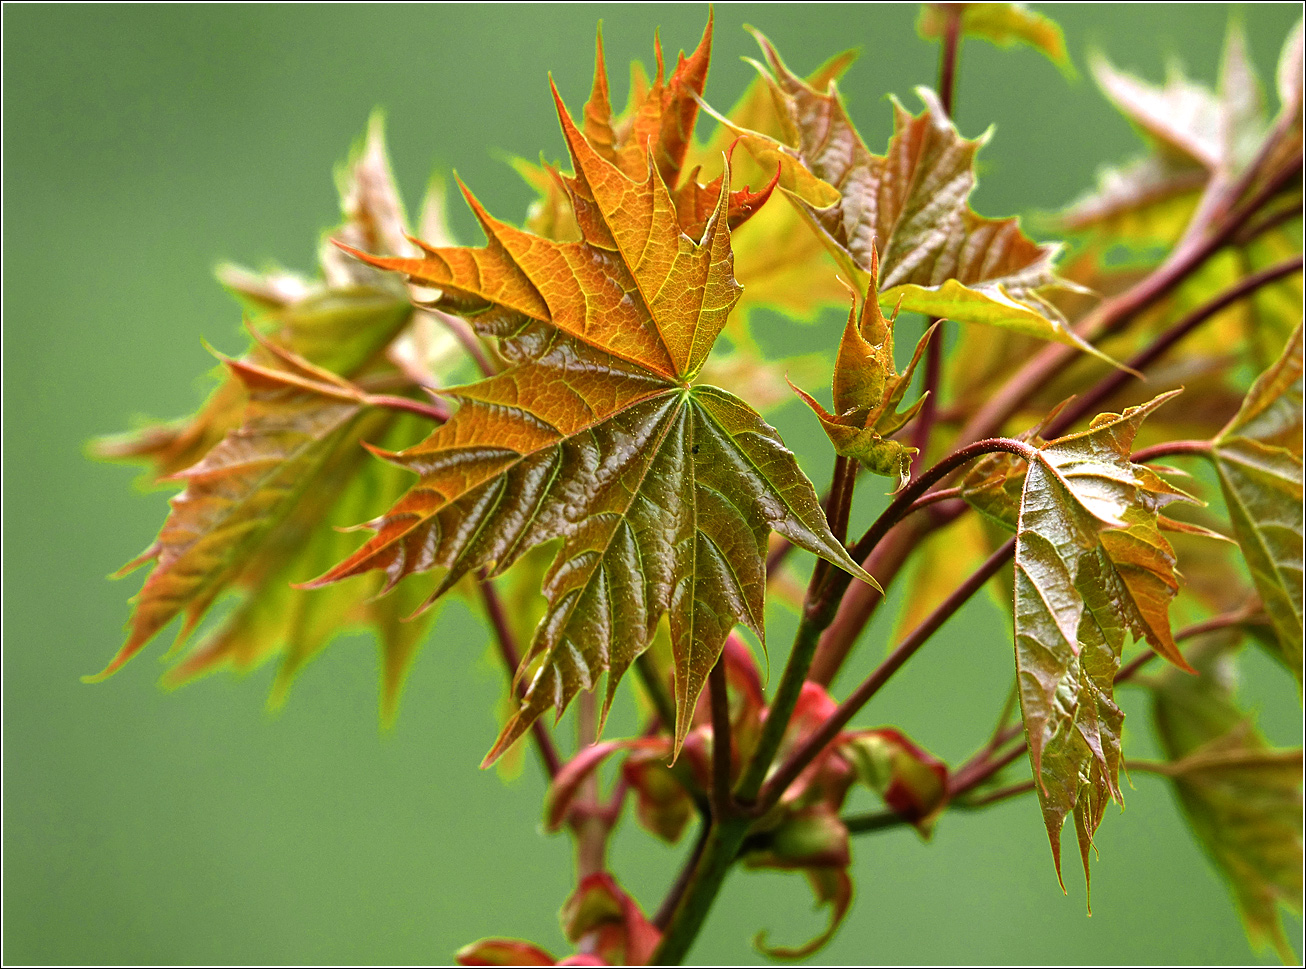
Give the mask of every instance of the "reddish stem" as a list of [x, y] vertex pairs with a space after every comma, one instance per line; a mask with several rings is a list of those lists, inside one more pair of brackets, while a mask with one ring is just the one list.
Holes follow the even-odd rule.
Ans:
[[763, 810], [776, 803], [785, 790], [837, 735], [851, 719], [946, 621], [1012, 557], [1015, 545], [1014, 537], [992, 555], [923, 621], [904, 640], [883, 662], [789, 758], [765, 784], [759, 798], [759, 807]]
[[725, 661], [725, 653], [723, 652], [709, 674], [710, 709], [713, 729], [712, 759], [713, 784], [711, 793], [713, 818], [718, 820], [736, 812], [731, 788], [732, 756], [732, 743]]
[[[1213, 233], [1176, 249], [1158, 269], [1129, 290], [1102, 303], [1074, 329], [1078, 335], [1091, 342], [1122, 329], [1140, 314], [1172, 291], [1208, 259], [1230, 242], [1259, 208], [1299, 177], [1302, 159], [1300, 152], [1250, 199], [1225, 218]], [[959, 440], [965, 442], [996, 434], [1028, 398], [1077, 358], [1080, 351], [1064, 344], [1050, 344], [1010, 379], [998, 393], [989, 399], [960, 433]]]
[[[1141, 373], [1197, 327], [1234, 303], [1250, 295], [1260, 288], [1301, 270], [1304, 258], [1297, 256], [1246, 278], [1220, 296], [1195, 310], [1169, 329], [1127, 363], [1130, 368]], [[1117, 370], [1096, 384], [1090, 391], [1069, 404], [1048, 426], [1045, 433], [1048, 438], [1059, 436], [1084, 417], [1094, 413], [1108, 400], [1132, 380], [1137, 379], [1134, 374], [1124, 370]]]
[[[500, 600], [490, 579], [482, 579], [478, 584], [486, 612], [494, 631], [497, 644], [511, 684], [520, 665], [520, 654], [516, 646], [515, 638], [509, 626]], [[561, 761], [549, 735], [539, 720], [532, 725], [531, 732], [543, 766], [550, 779], [555, 778], [561, 768]], [[524, 695], [525, 683], [520, 683], [516, 692], [519, 698]]]

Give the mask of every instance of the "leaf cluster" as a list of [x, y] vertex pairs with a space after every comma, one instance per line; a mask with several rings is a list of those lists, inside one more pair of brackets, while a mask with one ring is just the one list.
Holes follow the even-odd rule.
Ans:
[[[853, 58], [840, 54], [804, 79], [760, 33], [756, 79], [727, 113], [704, 102], [713, 23], [692, 54], [633, 73], [629, 105], [613, 110], [600, 37], [591, 96], [577, 115], [552, 91], [570, 167], [515, 163], [539, 197], [520, 226], [494, 216], [459, 182], [486, 245], [457, 246], [444, 226], [438, 190], [411, 235], [376, 123], [340, 176], [344, 220], [321, 251], [319, 279], [226, 270], [223, 278], [247, 306], [251, 344], [194, 417], [100, 443], [100, 455], [146, 462], [152, 482], [183, 484], [157, 539], [131, 566], [153, 563], [108, 676], [179, 616], [182, 641], [229, 592], [236, 608], [169, 672], [169, 683], [282, 656], [275, 694], [343, 628], [371, 627], [381, 647], [386, 718], [436, 604], [455, 589], [480, 598], [508, 669], [510, 710], [486, 765], [530, 734], [550, 779], [546, 825], [576, 838], [578, 886], [562, 912], [578, 960], [639, 964], [683, 959], [731, 866], [801, 871], [831, 915], [827, 929], [804, 947], [759, 947], [779, 959], [807, 956], [830, 939], [852, 904], [851, 837], [909, 823], [926, 839], [945, 812], [1035, 794], [1059, 878], [1062, 825], [1072, 817], [1086, 878], [1094, 836], [1129, 767], [1168, 778], [1192, 829], [1229, 883], [1252, 939], [1291, 957], [1278, 906], [1301, 910], [1301, 752], [1269, 748], [1227, 685], [1243, 642], [1256, 642], [1302, 684], [1302, 30], [1287, 38], [1270, 117], [1235, 26], [1214, 92], [1175, 73], [1160, 87], [1094, 60], [1097, 84], [1141, 132], [1145, 154], [1113, 170], [1057, 218], [1068, 244], [1034, 241], [1018, 221], [972, 210], [977, 155], [990, 135], [964, 138], [948, 115], [963, 37], [1031, 45], [1073, 74], [1056, 24], [1013, 4], [940, 4], [923, 9], [918, 32], [942, 46], [941, 90], [917, 89], [918, 113], [892, 100], [893, 134], [879, 155], [859, 135], [837, 85]], [[893, 727], [852, 726], [860, 711], [973, 594], [989, 583], [1010, 613], [1013, 686], [996, 727], [970, 761], [948, 766]], [[748, 326], [755, 306], [801, 315], [850, 301], [825, 408], [799, 366], [790, 373], [837, 456], [823, 497], [761, 411], [776, 403], [784, 361], [765, 360]], [[660, 910], [650, 917], [612, 876], [604, 851], [627, 798], [650, 833], [677, 843], [697, 816], [700, 837]], [[769, 692], [739, 626], [766, 648], [765, 597], [792, 588], [795, 552], [816, 557], [784, 673]], [[840, 703], [829, 689], [895, 579], [907, 588], [897, 647]], [[1151, 690], [1163, 763], [1130, 759], [1117, 686]], [[527, 942], [483, 939], [458, 954], [466, 964], [554, 964], [554, 956]], [[638, 736], [599, 740], [621, 682], [637, 678], [647, 724]], [[889, 478], [896, 497], [874, 521], [856, 523], [852, 496], [867, 474]], [[578, 704], [576, 754], [563, 759], [540, 718]], [[906, 313], [928, 318], [909, 363], [899, 371], [893, 342]], [[850, 816], [844, 802], [857, 784], [876, 792], [884, 811]], [[544, 605], [501, 599], [505, 573]], [[701, 112], [718, 124], [704, 143], [694, 137]], [[1166, 458], [1204, 469], [1182, 480]], [[1159, 677], [1140, 673], [1155, 656], [1169, 664]], [[621, 762], [606, 796], [602, 764]]]

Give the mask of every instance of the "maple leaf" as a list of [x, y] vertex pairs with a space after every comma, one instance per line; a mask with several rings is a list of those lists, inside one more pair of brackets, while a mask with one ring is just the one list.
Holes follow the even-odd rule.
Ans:
[[833, 381], [833, 415], [795, 384], [794, 389], [817, 415], [837, 454], [857, 460], [873, 473], [896, 478], [900, 489], [910, 478], [911, 459], [918, 451], [889, 437], [904, 426], [924, 404], [924, 396], [904, 411], [897, 410], [912, 380], [912, 375], [933, 332], [933, 327], [922, 336], [910, 363], [901, 375], [895, 371], [892, 319], [886, 319], [881, 312], [875, 285], [877, 258], [872, 249], [870, 285], [859, 313], [855, 293], [836, 359]]
[[1280, 66], [1280, 111], [1273, 123], [1267, 120], [1260, 85], [1251, 66], [1240, 26], [1233, 20], [1226, 35], [1217, 85], [1213, 90], [1186, 77], [1180, 67], [1172, 65], [1164, 85], [1155, 85], [1114, 67], [1102, 53], [1092, 57], [1090, 68], [1103, 93], [1131, 122], [1151, 148], [1150, 154], [1099, 172], [1097, 188], [1074, 203], [1058, 222], [1065, 229], [1092, 233], [1131, 245], [1172, 244], [1180, 239], [1203, 196], [1213, 183], [1225, 185], [1254, 163], [1257, 168], [1246, 192], [1253, 192], [1301, 147], [1301, 25], [1285, 43]]
[[[1076, 289], [1053, 272], [1058, 245], [1038, 245], [1023, 234], [1016, 219], [993, 220], [975, 214], [967, 202], [974, 185], [973, 158], [985, 139], [962, 139], [928, 88], [917, 89], [926, 109], [913, 116], [895, 100], [895, 133], [884, 156], [873, 155], [850, 122], [832, 78], [822, 93], [788, 70], [767, 38], [755, 32], [767, 63], [757, 65], [781, 112], [785, 134], [783, 140], [741, 128], [717, 114], [761, 163], [782, 165], [781, 186], [859, 290], [867, 288], [873, 248], [879, 255], [879, 298], [883, 305], [932, 316], [1002, 327], [1102, 355], [1074, 334], [1045, 294], [1057, 289]], [[810, 180], [833, 193], [819, 198]]]
[[1100, 414], [1087, 430], [1048, 442], [1030, 455], [1021, 498], [1015, 548], [1015, 650], [1019, 696], [1039, 800], [1060, 879], [1060, 831], [1066, 815], [1074, 814], [1086, 879], [1091, 841], [1108, 799], [1119, 800], [1120, 731], [1124, 716], [1111, 696], [1127, 628], [1180, 668], [1190, 669], [1174, 643], [1168, 620], [1168, 602], [1177, 590], [1173, 551], [1157, 529], [1158, 509], [1171, 502], [1189, 499], [1145, 467], [1129, 462], [1130, 446], [1143, 419], [1174, 395], [1170, 393], [1120, 415]]
[[419, 481], [390, 511], [368, 524], [377, 533], [353, 555], [311, 584], [315, 587], [380, 568], [391, 585], [412, 572], [445, 569], [431, 602], [471, 569], [498, 575], [531, 547], [561, 538], [561, 547], [543, 587], [549, 605], [519, 673], [529, 681], [520, 707], [485, 758], [491, 763], [547, 709], [562, 711], [573, 696], [607, 674], [605, 715], [622, 674], [649, 643], [662, 614], [669, 616], [676, 676], [676, 750], [683, 741], [694, 704], [730, 630], [739, 622], [763, 636], [764, 552], [771, 531], [869, 580], [830, 533], [813, 489], [774, 430], [742, 401], [721, 389], [694, 383], [740, 291], [731, 273], [728, 169], [719, 183], [716, 204], [697, 241], [686, 235], [668, 185], [651, 155], [636, 178], [621, 170], [577, 128], [554, 89], [554, 97], [575, 173], [562, 179], [583, 239], [556, 243], [494, 220], [464, 187], [464, 195], [488, 236], [485, 249], [424, 247], [423, 258], [396, 260], [345, 248], [372, 265], [405, 273], [413, 283], [442, 290], [441, 303], [467, 315], [483, 334], [498, 336], [511, 367], [495, 377], [448, 391], [460, 404], [452, 419], [415, 447], [383, 457], [419, 475]]
[[[254, 346], [242, 359], [224, 361], [228, 376], [195, 417], [100, 444], [100, 456], [150, 461], [159, 483], [185, 482], [155, 543], [123, 571], [153, 560], [154, 567], [136, 599], [127, 641], [99, 678], [113, 673], [180, 613], [185, 618], [174, 652], [220, 597], [236, 589], [243, 593], [238, 605], [211, 634], [165, 675], [165, 684], [177, 685], [225, 665], [247, 670], [277, 652], [283, 657], [273, 689], [273, 702], [279, 702], [295, 672], [340, 632], [359, 625], [375, 629], [382, 655], [382, 716], [392, 718], [402, 680], [428, 622], [400, 623], [418, 604], [409, 587], [387, 600], [370, 601], [375, 584], [363, 583], [328, 591], [296, 590], [289, 584], [313, 577], [348, 552], [354, 542], [334, 529], [374, 514], [403, 493], [403, 474], [369, 459], [360, 440], [399, 446], [421, 436], [419, 417], [371, 406], [368, 397], [339, 375], [398, 376], [383, 354], [416, 319], [403, 283], [328, 246], [321, 251], [321, 282], [282, 272], [260, 275], [226, 266], [221, 277], [261, 315], [253, 322]], [[408, 251], [402, 207], [392, 182], [379, 119], [374, 117], [365, 140], [339, 175], [344, 222], [338, 234], [385, 251]]]
[[1162, 746], [1172, 762], [1164, 773], [1174, 785], [1174, 792], [1196, 838], [1206, 850], [1230, 888], [1251, 941], [1256, 948], [1271, 943], [1287, 965], [1295, 961], [1281, 921], [1280, 905], [1300, 914], [1302, 907], [1302, 751], [1272, 749], [1233, 700], [1233, 647], [1239, 636], [1225, 632], [1204, 642], [1194, 660], [1200, 676], [1166, 674], [1153, 682], [1153, 717]]
[[1063, 33], [1059, 25], [1050, 18], [1030, 10], [1023, 3], [930, 3], [922, 5], [916, 27], [918, 34], [924, 39], [941, 39], [945, 34], [949, 16], [959, 16], [961, 35], [978, 37], [999, 46], [1008, 47], [1018, 43], [1027, 45], [1041, 52], [1060, 69], [1067, 78], [1075, 78], [1076, 72], [1066, 50]]
[[1300, 323], [1278, 361], [1255, 381], [1237, 413], [1212, 441], [1211, 451], [1234, 531], [1255, 586], [1271, 619], [1282, 658], [1301, 684], [1303, 659], [1303, 510], [1302, 410], [1303, 350], [1302, 327]]

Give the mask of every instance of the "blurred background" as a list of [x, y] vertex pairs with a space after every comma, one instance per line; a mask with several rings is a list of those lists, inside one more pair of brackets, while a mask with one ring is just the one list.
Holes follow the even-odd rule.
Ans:
[[[541, 833], [542, 779], [532, 755], [514, 780], [476, 769], [493, 739], [502, 680], [477, 617], [458, 599], [446, 605], [409, 681], [395, 728], [378, 728], [375, 651], [363, 637], [342, 639], [302, 673], [282, 711], [266, 712], [270, 666], [243, 678], [221, 675], [169, 694], [156, 686], [168, 633], [106, 684], [81, 684], [113, 655], [141, 573], [116, 584], [104, 578], [151, 541], [165, 515], [167, 493], [133, 490], [134, 469], [93, 463], [82, 455], [88, 438], [195, 409], [214, 361], [200, 343], [240, 352], [239, 310], [211, 276], [219, 259], [313, 270], [319, 232], [339, 219], [331, 175], [377, 106], [386, 111], [394, 170], [413, 210], [432, 170], [457, 170], [499, 218], [520, 219], [532, 194], [502, 159], [564, 154], [546, 83], [549, 70], [575, 113], [589, 91], [595, 23], [602, 16], [615, 102], [624, 102], [628, 61], [651, 58], [655, 28], [669, 53], [696, 44], [708, 12], [704, 5], [527, 6], [7, 6], [4, 15], [4, 526], [3, 787], [4, 961], [14, 963], [439, 963], [479, 936], [519, 936], [565, 954], [556, 912], [571, 888], [570, 841]], [[841, 963], [1240, 963], [1252, 957], [1228, 895], [1156, 777], [1139, 775], [1098, 832], [1091, 919], [1072, 851], [1062, 896], [1033, 799], [943, 818], [930, 845], [906, 829], [854, 841], [855, 903], [842, 932], [815, 960]], [[974, 206], [988, 216], [1053, 209], [1086, 190], [1098, 166], [1137, 153], [1138, 140], [1085, 76], [1072, 84], [1035, 52], [967, 42], [960, 64], [958, 126], [972, 137], [995, 124]], [[936, 83], [937, 49], [914, 35], [914, 6], [719, 5], [708, 101], [725, 110], [752, 76], [745, 22], [764, 30], [799, 73], [852, 44], [863, 49], [841, 88], [867, 144], [882, 152], [891, 128], [890, 91], [914, 109], [913, 86]], [[996, 607], [979, 596], [858, 720], [863, 725], [894, 723], [944, 759], [966, 757], [988, 731], [1011, 676], [1010, 633]], [[1220, 5], [1055, 6], [1081, 75], [1090, 46], [1155, 82], [1171, 58], [1211, 83], [1230, 9]], [[760, 962], [748, 940], [763, 927], [779, 945], [801, 942], [825, 924], [799, 875], [734, 873], [691, 957], [698, 962]], [[612, 851], [614, 873], [652, 912], [682, 857], [626, 822]], [[1296, 688], [1251, 650], [1243, 695], [1273, 743], [1301, 742]], [[1262, 4], [1241, 9], [1255, 65], [1268, 78], [1299, 4]], [[829, 450], [808, 412], [794, 403], [772, 417], [819, 481], [828, 474]], [[837, 339], [837, 317], [803, 325], [775, 320], [766, 330], [786, 353]], [[1127, 750], [1147, 756], [1146, 706], [1128, 694]], [[883, 648], [893, 610], [885, 610], [853, 661], [868, 669]], [[774, 609], [770, 667], [779, 675], [794, 619]], [[464, 243], [480, 239], [460, 204], [453, 225]]]

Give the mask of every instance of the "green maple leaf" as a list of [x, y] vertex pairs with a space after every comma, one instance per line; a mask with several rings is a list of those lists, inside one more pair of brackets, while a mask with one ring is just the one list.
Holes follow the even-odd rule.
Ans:
[[1282, 924], [1279, 907], [1302, 912], [1302, 750], [1273, 750], [1234, 702], [1230, 634], [1209, 638], [1193, 661], [1201, 673], [1197, 677], [1168, 673], [1154, 681], [1153, 716], [1162, 746], [1173, 762], [1165, 772], [1193, 832], [1229, 886], [1253, 946], [1272, 944], [1287, 965], [1296, 961]]
[[1002, 47], [1023, 44], [1038, 50], [1057, 66], [1067, 78], [1074, 78], [1076, 73], [1066, 50], [1064, 36], [1060, 27], [1054, 20], [1030, 10], [1023, 3], [923, 3], [916, 25], [918, 33], [924, 39], [941, 39], [946, 31], [950, 7], [959, 15], [961, 35], [980, 38]]

